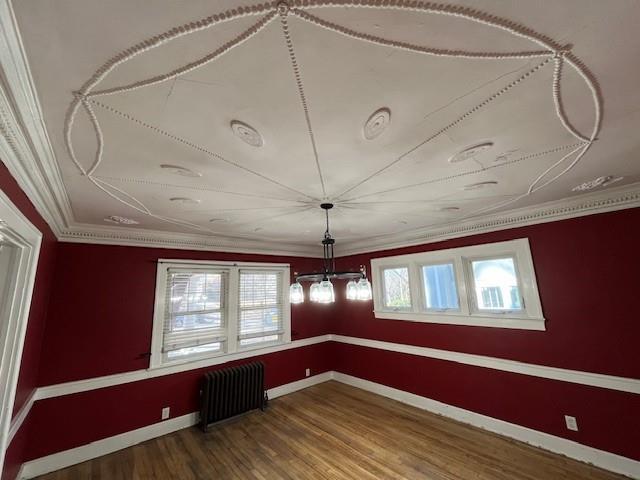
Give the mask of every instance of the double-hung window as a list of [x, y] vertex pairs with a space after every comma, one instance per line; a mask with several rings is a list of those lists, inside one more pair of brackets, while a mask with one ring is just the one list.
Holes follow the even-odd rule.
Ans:
[[202, 262], [178, 260], [160, 260], [158, 264], [151, 360], [151, 367], [184, 362], [274, 345], [290, 341], [290, 312], [288, 299], [283, 287], [289, 280], [289, 265], [271, 264], [216, 262]]
[[518, 240], [397, 256], [372, 259], [374, 283], [374, 310], [377, 318], [466, 325], [544, 330], [544, 323], [531, 255], [527, 238]]

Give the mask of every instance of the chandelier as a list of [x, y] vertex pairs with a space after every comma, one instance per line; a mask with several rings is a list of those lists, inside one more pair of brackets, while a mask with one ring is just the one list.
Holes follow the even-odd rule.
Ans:
[[367, 278], [365, 266], [361, 266], [359, 272], [335, 272], [334, 246], [335, 242], [329, 231], [329, 210], [335, 206], [331, 203], [323, 203], [319, 206], [326, 212], [326, 230], [322, 241], [323, 249], [323, 270], [319, 272], [296, 274], [295, 281], [290, 287], [290, 303], [297, 304], [304, 302], [304, 291], [300, 282], [312, 282], [309, 292], [309, 297], [312, 302], [323, 303], [333, 303], [335, 299], [334, 287], [330, 279], [349, 279], [346, 288], [346, 296], [348, 300], [357, 300], [364, 301], [371, 300], [372, 296], [371, 284]]

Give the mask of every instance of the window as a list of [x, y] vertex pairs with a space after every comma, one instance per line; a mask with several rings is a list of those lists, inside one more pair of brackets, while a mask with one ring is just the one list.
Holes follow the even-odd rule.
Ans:
[[424, 292], [425, 294], [426, 309], [439, 311], [448, 310], [459, 310], [459, 302], [457, 290], [455, 272], [453, 263], [444, 263], [446, 264], [422, 266]]
[[473, 279], [477, 301], [476, 305], [479, 310], [490, 310], [513, 311], [522, 310], [514, 258], [509, 257], [507, 258], [500, 258], [477, 260], [471, 262], [472, 267]]
[[372, 263], [374, 282], [374, 308], [376, 318], [493, 327], [544, 330], [544, 323], [531, 255], [527, 238], [512, 241], [374, 259]]
[[384, 270], [384, 303], [385, 307], [397, 310], [411, 308], [411, 298], [409, 286], [409, 272], [408, 268], [389, 268]]
[[282, 316], [282, 276], [279, 272], [240, 271], [240, 284], [239, 307], [240, 312], [239, 337], [241, 346], [255, 345], [261, 343], [278, 341], [283, 333]]
[[160, 260], [158, 265], [151, 363], [151, 367], [227, 354], [241, 350], [258, 348], [290, 341], [290, 315], [288, 299], [283, 290], [284, 280], [289, 278], [289, 266], [277, 264], [238, 264], [223, 262], [204, 262]]

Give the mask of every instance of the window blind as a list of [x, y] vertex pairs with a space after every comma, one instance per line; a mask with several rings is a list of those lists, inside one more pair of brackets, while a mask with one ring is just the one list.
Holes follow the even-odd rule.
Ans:
[[280, 340], [284, 332], [283, 317], [282, 292], [283, 284], [282, 271], [258, 271], [241, 269], [239, 273], [239, 314], [238, 339], [241, 347]]
[[228, 272], [223, 270], [191, 270], [170, 268], [167, 273], [167, 278], [162, 352], [170, 357], [195, 353], [199, 350], [209, 351], [222, 349], [222, 345], [226, 340], [226, 310], [225, 306], [228, 277]]

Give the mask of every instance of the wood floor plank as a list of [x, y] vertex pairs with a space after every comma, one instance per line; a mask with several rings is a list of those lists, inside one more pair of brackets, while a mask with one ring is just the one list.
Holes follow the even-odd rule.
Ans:
[[160, 480], [171, 479], [190, 480], [213, 479], [270, 480], [374, 480], [378, 479], [479, 480], [620, 480], [624, 477], [573, 460], [352, 387], [331, 381], [271, 401], [266, 412], [256, 411], [214, 426], [206, 434], [195, 428], [186, 429], [39, 478], [43, 480]]

